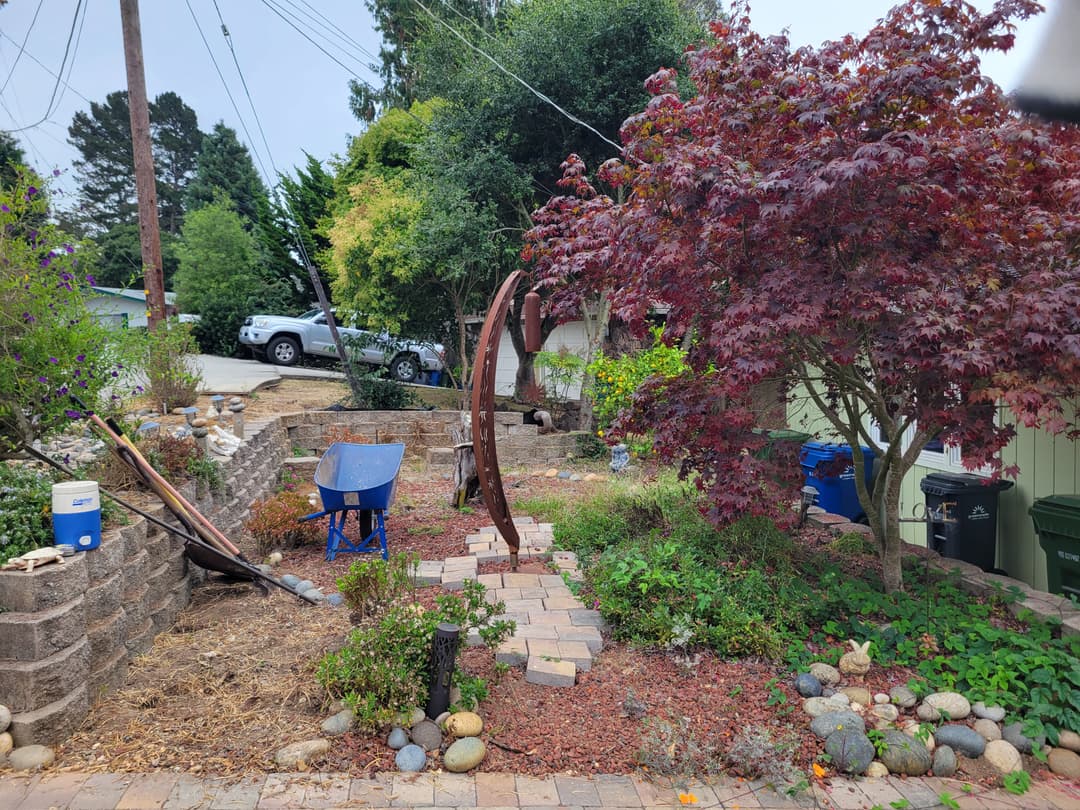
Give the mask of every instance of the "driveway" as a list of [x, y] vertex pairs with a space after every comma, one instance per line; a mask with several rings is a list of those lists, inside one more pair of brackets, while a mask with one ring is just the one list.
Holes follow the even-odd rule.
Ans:
[[200, 389], [202, 393], [222, 394], [248, 394], [260, 388], [278, 383], [283, 379], [344, 379], [344, 375], [340, 372], [324, 369], [277, 366], [249, 359], [239, 359], [200, 354], [197, 358], [197, 363], [203, 379], [203, 383]]

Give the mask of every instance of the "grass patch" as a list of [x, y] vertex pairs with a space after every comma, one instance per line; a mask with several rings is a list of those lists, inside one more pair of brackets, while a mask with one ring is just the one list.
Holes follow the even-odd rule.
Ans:
[[528, 515], [534, 518], [539, 522], [554, 523], [557, 518], [562, 515], [569, 506], [571, 500], [562, 495], [547, 495], [543, 496], [534, 496], [519, 498], [512, 503], [512, 511], [517, 514]]

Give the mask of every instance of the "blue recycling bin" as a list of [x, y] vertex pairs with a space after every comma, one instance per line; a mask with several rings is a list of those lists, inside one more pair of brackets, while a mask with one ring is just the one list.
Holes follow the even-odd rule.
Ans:
[[[866, 517], [857, 495], [852, 449], [849, 445], [811, 441], [803, 444], [800, 456], [800, 462], [805, 478], [805, 484], [819, 492], [814, 504], [828, 512], [846, 517], [854, 523]], [[867, 488], [872, 487], [874, 455], [872, 448], [860, 447], [865, 461], [865, 480]]]

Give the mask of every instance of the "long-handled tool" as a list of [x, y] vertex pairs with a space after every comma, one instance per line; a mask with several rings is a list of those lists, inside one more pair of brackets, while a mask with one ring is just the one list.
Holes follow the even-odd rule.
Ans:
[[[113, 420], [103, 420], [91, 411], [76, 397], [71, 397], [98, 429], [112, 440], [114, 452], [137, 473], [142, 480], [164, 503], [186, 530], [182, 531], [122, 501], [110, 493], [104, 494], [184, 539], [188, 556], [199, 565], [231, 575], [251, 580], [257, 583], [268, 582], [313, 604], [317, 601], [270, 576], [246, 559], [232, 543], [207, 519], [193, 507], [146, 460]], [[67, 474], [74, 476], [73, 472], [51, 459], [28, 447], [31, 455], [59, 468]]]
[[[188, 544], [207, 554], [215, 561], [214, 570], [221, 570], [225, 573], [242, 572], [252, 578], [256, 584], [267, 582], [313, 604], [317, 604], [316, 600], [298, 591], [264, 572], [259, 568], [225, 553], [196, 536], [162, 520], [106, 490], [99, 488], [100, 493], [127, 509], [182, 539]], [[72, 478], [78, 477], [75, 472], [61, 463], [25, 444], [23, 449], [33, 457], [59, 470]]]

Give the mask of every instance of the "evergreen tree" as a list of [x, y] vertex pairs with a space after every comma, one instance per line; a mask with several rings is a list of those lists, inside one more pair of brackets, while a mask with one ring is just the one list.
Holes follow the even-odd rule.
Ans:
[[188, 186], [187, 193], [189, 208], [193, 210], [212, 203], [222, 192], [232, 201], [239, 216], [248, 223], [249, 231], [259, 220], [259, 202], [267, 198], [266, 188], [259, 176], [247, 147], [240, 142], [235, 131], [219, 121], [210, 133], [204, 136], [197, 162], [197, 173]]
[[329, 286], [330, 280], [321, 269], [321, 255], [330, 248], [330, 242], [320, 230], [320, 222], [328, 215], [330, 203], [334, 196], [334, 176], [324, 169], [320, 161], [306, 152], [306, 169], [295, 168], [296, 178], [286, 174], [281, 177], [281, 192], [286, 204], [288, 218], [293, 224], [309, 261], [317, 266], [325, 287]]
[[104, 103], [91, 102], [89, 113], [82, 111], [76, 113], [68, 130], [69, 142], [82, 156], [73, 163], [80, 183], [79, 196], [83, 215], [90, 224], [100, 230], [106, 230], [118, 224], [135, 222], [137, 211], [129, 109], [126, 91], [115, 91], [107, 95]]
[[18, 167], [26, 164], [25, 154], [16, 139], [8, 133], [0, 131], [0, 187], [5, 188], [11, 187], [16, 182], [18, 175]]
[[196, 112], [184, 103], [176, 93], [168, 92], [158, 95], [150, 105], [150, 116], [160, 222], [162, 231], [178, 235], [183, 222], [187, 187], [194, 175], [204, 134], [198, 129]]

